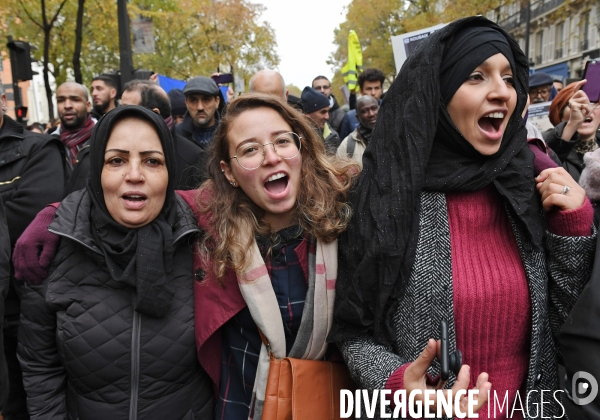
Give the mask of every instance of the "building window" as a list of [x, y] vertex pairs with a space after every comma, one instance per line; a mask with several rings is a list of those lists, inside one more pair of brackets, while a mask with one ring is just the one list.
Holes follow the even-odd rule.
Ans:
[[581, 15], [580, 26], [580, 31], [581, 47], [581, 51], [585, 51], [590, 48], [589, 41], [589, 30], [590, 14], [591, 13], [587, 12]]
[[536, 37], [535, 52], [536, 56], [535, 57], [535, 64], [538, 65], [542, 63], [543, 55], [543, 31], [539, 31], [541, 32], [536, 33]]
[[559, 59], [563, 57], [564, 55], [563, 47], [564, 33], [564, 23], [565, 22], [561, 23], [556, 26], [555, 47], [555, 59]]

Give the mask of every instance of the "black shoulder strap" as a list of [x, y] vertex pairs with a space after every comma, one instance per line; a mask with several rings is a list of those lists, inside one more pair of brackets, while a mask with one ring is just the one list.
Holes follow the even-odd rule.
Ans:
[[352, 159], [355, 150], [356, 142], [351, 133], [348, 137], [347, 148], [347, 154], [348, 158]]

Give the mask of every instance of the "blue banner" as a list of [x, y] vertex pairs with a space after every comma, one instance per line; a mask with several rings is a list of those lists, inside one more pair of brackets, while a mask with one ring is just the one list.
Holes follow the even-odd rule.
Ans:
[[179, 89], [183, 90], [187, 82], [167, 77], [159, 74], [158, 77], [159, 85], [168, 93], [170, 90], [175, 89]]

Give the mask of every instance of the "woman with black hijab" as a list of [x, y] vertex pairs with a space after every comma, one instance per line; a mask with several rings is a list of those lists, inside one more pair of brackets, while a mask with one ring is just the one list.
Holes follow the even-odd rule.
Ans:
[[91, 141], [91, 164], [87, 188], [73, 193], [63, 200], [49, 229], [61, 238], [48, 278], [39, 285], [26, 284], [22, 303], [22, 319], [19, 331], [19, 351], [30, 415], [35, 418], [103, 419], [108, 418], [153, 419], [205, 419], [213, 416], [213, 399], [210, 379], [198, 363], [194, 337], [194, 321], [192, 244], [199, 229], [191, 209], [174, 191], [174, 153], [171, 135], [162, 117], [137, 105], [117, 108], [103, 117], [94, 129]]
[[[489, 417], [505, 417], [514, 404], [533, 417], [538, 416], [543, 399], [544, 416], [561, 415], [561, 407], [551, 394], [538, 391], [558, 389], [556, 335], [589, 276], [595, 241], [592, 229], [592, 209], [582, 190], [562, 168], [547, 169], [534, 179], [534, 156], [527, 146], [525, 126], [521, 116], [527, 101], [528, 64], [525, 56], [510, 35], [482, 16], [455, 21], [427, 38], [405, 63], [382, 104], [372, 140], [363, 157], [363, 171], [350, 201], [355, 215], [341, 241], [334, 323], [328, 340], [338, 342], [358, 388], [404, 390], [425, 389], [440, 372], [440, 365], [435, 358], [442, 319], [448, 323], [450, 351], [462, 350], [464, 367], [446, 383], [436, 384], [455, 391], [475, 387], [481, 392], [475, 409], [481, 418], [487, 418], [487, 390], [491, 389], [501, 402], [507, 394], [509, 404]], [[523, 411], [508, 413], [518, 418]]]

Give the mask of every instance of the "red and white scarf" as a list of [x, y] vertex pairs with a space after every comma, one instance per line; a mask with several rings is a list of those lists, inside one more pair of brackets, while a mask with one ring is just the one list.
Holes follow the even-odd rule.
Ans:
[[75, 129], [68, 129], [61, 125], [60, 139], [67, 149], [70, 158], [71, 164], [77, 163], [77, 155], [81, 149], [80, 145], [83, 145], [91, 136], [92, 130], [95, 124], [95, 122], [89, 114], [85, 123], [82, 127]]

